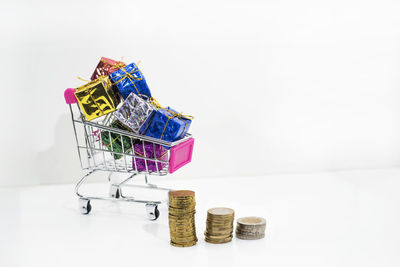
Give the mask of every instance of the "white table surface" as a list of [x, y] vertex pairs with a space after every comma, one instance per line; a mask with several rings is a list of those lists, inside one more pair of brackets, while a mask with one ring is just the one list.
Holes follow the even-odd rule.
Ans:
[[[160, 207], [161, 215], [157, 221], [147, 221], [143, 204], [92, 202], [93, 209], [90, 215], [81, 215], [77, 209], [77, 199], [73, 192], [73, 185], [54, 185], [0, 189], [0, 267], [19, 266], [40, 267], [81, 266], [248, 266], [253, 263], [259, 266], [400, 266], [400, 169], [356, 171], [326, 173], [274, 175], [262, 177], [179, 179], [165, 177], [156, 179], [159, 185], [180, 189], [192, 189], [196, 191], [197, 209], [196, 217], [198, 245], [187, 248], [170, 247], [166, 205]], [[267, 221], [266, 239], [254, 241], [234, 240], [228, 244], [218, 245], [205, 243], [203, 236], [207, 208], [225, 205], [234, 209], [237, 217], [254, 215], [265, 217]], [[88, 184], [84, 191], [98, 194], [109, 191], [106, 184]]]

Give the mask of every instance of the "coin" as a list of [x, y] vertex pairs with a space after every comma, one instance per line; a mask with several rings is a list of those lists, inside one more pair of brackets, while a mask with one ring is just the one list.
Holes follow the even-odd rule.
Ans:
[[261, 239], [265, 237], [265, 234], [254, 236], [244, 235], [236, 234], [236, 237], [240, 239], [247, 240], [256, 240]]
[[244, 217], [238, 219], [235, 233], [237, 238], [242, 239], [249, 240], [253, 240], [260, 239], [265, 237], [266, 221], [264, 218], [258, 217]]
[[237, 223], [238, 223], [245, 226], [251, 226], [266, 225], [266, 220], [264, 218], [258, 217], [254, 217], [255, 216], [251, 217], [244, 217], [237, 219]]
[[170, 241], [170, 243], [172, 246], [179, 247], [187, 247], [192, 246], [196, 244], [198, 240], [197, 239], [189, 242], [183, 243], [185, 244], [180, 243], [176, 243], [172, 241]]
[[230, 236], [222, 238], [211, 238], [207, 236], [205, 237], [205, 241], [209, 243], [220, 244], [226, 243], [231, 241], [232, 240], [232, 236]]
[[207, 213], [206, 226], [206, 230], [204, 233], [205, 237], [205, 241], [211, 243], [220, 244], [229, 242], [232, 240], [234, 213], [233, 209], [221, 207], [216, 208], [208, 209]]
[[169, 191], [169, 217], [170, 239], [170, 244], [177, 247], [186, 247], [195, 245], [197, 242], [196, 230], [195, 225], [195, 195], [194, 191], [187, 190]]

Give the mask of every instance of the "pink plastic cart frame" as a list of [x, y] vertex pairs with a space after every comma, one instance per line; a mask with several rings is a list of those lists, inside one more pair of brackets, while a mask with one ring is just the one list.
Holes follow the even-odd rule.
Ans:
[[193, 150], [194, 142], [194, 138], [191, 138], [186, 141], [171, 148], [170, 154], [169, 169], [169, 173], [173, 173], [174, 172], [185, 165], [191, 162]]

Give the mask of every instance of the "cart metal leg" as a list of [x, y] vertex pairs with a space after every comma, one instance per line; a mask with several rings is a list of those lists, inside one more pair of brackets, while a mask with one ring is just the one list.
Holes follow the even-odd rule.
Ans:
[[79, 198], [79, 209], [82, 214], [89, 214], [92, 208], [90, 200], [103, 200], [117, 202], [129, 202], [142, 203], [146, 205], [146, 209], [147, 217], [151, 220], [156, 220], [159, 216], [160, 213], [158, 209], [158, 205], [163, 203], [163, 201], [158, 201], [137, 199], [131, 196], [123, 196], [121, 187], [127, 187], [142, 188], [156, 190], [161, 190], [169, 192], [171, 189], [156, 186], [156, 185], [148, 183], [147, 175], [145, 175], [145, 185], [128, 184], [129, 181], [134, 180], [132, 179], [138, 175], [136, 174], [132, 174], [121, 182], [119, 183], [112, 183], [111, 177], [113, 172], [109, 172], [108, 179], [110, 183], [110, 188], [109, 197], [101, 197], [85, 195], [79, 192], [80, 188], [85, 182], [90, 175], [96, 172], [96, 170], [92, 170], [82, 177], [76, 185], [75, 192]]

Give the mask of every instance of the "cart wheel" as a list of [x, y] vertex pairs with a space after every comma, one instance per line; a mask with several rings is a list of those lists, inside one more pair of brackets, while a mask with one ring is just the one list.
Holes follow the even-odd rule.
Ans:
[[81, 198], [79, 200], [79, 208], [81, 213], [86, 215], [90, 213], [92, 207], [91, 206], [90, 201], [89, 199]]
[[149, 220], [157, 220], [158, 216], [159, 218], [160, 213], [158, 209], [158, 205], [157, 204], [149, 203], [147, 205], [146, 203], [147, 216]]
[[110, 197], [118, 199], [119, 197], [120, 199], [121, 193], [121, 188], [118, 186], [111, 185], [110, 190]]

